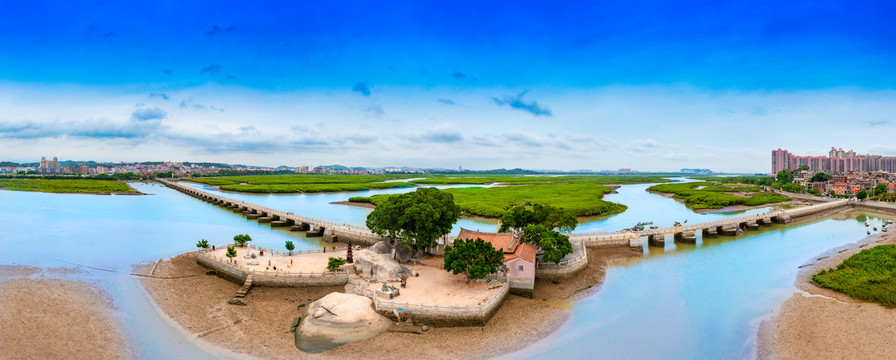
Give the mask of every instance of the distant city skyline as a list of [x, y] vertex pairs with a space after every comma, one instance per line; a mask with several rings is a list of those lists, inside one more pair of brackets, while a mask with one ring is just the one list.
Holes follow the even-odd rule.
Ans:
[[513, 168], [569, 170], [630, 168], [646, 171], [677, 171], [683, 168], [708, 168], [718, 172], [768, 172], [768, 151], [785, 145], [796, 154], [823, 154], [831, 144], [882, 155], [896, 155], [892, 137], [896, 107], [896, 29], [892, 25], [896, 10], [890, 2], [753, 2], [718, 4], [659, 1], [636, 5], [612, 2], [531, 2], [523, 6], [465, 1], [447, 3], [338, 2], [168, 2], [134, 3], [28, 1], [0, 3], [0, 160], [35, 162], [35, 154], [68, 154], [66, 158], [102, 161], [204, 161], [265, 166], [323, 164], [376, 167]]

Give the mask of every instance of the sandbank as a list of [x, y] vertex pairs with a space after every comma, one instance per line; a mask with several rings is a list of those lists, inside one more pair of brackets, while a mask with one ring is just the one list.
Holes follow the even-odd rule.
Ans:
[[[113, 318], [111, 300], [102, 292], [93, 286], [84, 282], [67, 280], [19, 277], [36, 273], [32, 267], [2, 267], [3, 277], [0, 281], [0, 323], [4, 324], [0, 335], [0, 358], [7, 359], [128, 359], [133, 357], [126, 342]], [[51, 274], [60, 273], [54, 270], [46, 272]]]
[[858, 242], [833, 249], [814, 257], [800, 269], [794, 285], [804, 292], [794, 294], [777, 309], [759, 326], [757, 356], [761, 359], [805, 359], [892, 358], [892, 349], [896, 347], [896, 311], [877, 304], [854, 299], [845, 294], [819, 287], [812, 282], [811, 276], [825, 269], [834, 268], [844, 260], [864, 249], [879, 245], [896, 243], [896, 233], [875, 233]]

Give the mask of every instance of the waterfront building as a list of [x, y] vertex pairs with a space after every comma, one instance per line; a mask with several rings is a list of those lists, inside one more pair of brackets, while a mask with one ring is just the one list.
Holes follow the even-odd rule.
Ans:
[[490, 233], [468, 230], [462, 228], [456, 239], [474, 239], [479, 238], [491, 244], [494, 248], [502, 251], [504, 255], [504, 263], [506, 270], [506, 275], [511, 283], [511, 288], [530, 290], [534, 288], [535, 271], [537, 250], [534, 246], [526, 243], [521, 243], [519, 237], [511, 233]]

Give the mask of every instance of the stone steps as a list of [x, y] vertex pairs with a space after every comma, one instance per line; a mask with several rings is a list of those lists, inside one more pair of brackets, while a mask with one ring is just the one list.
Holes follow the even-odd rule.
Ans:
[[243, 298], [247, 295], [250, 290], [252, 286], [252, 274], [249, 274], [244, 284], [236, 293], [234, 297], [237, 298]]

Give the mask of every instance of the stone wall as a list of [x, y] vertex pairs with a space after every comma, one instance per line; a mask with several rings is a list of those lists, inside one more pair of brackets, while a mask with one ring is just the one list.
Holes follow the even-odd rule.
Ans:
[[[253, 278], [253, 286], [278, 287], [328, 286], [335, 285], [345, 285], [348, 281], [348, 276], [347, 272], [311, 274], [310, 273], [298, 274], [283, 273], [259, 271], [251, 271]], [[197, 264], [215, 271], [219, 276], [239, 285], [243, 285], [250, 271], [228, 264], [213, 258], [202, 252], [197, 255]]]

